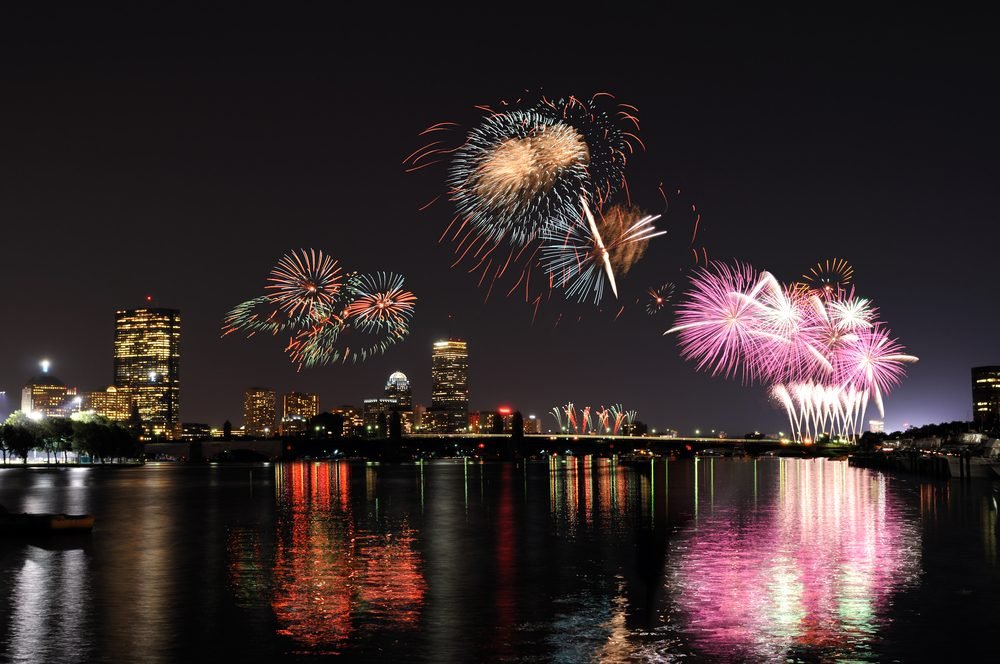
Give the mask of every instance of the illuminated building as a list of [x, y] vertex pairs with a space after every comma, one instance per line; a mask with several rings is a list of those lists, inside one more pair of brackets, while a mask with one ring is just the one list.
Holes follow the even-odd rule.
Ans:
[[362, 435], [364, 430], [364, 420], [363, 413], [359, 412], [354, 406], [348, 405], [344, 405], [330, 410], [330, 414], [339, 415], [343, 418], [343, 436], [348, 437], [356, 437]]
[[1000, 426], [1000, 366], [982, 366], [971, 368], [972, 381], [973, 414], [976, 425], [983, 429], [994, 429]]
[[398, 410], [399, 404], [395, 398], [389, 398], [382, 397], [376, 398], [365, 399], [363, 403], [363, 415], [364, 429], [367, 435], [387, 435], [388, 431], [379, 431], [379, 416], [382, 415], [386, 418], [384, 424], [387, 430], [388, 428], [392, 411]]
[[523, 430], [525, 434], [541, 434], [541, 421], [534, 415], [529, 415], [524, 421], [524, 428]]
[[873, 433], [884, 433], [885, 429], [885, 425], [883, 420], [869, 420], [869, 431]]
[[110, 385], [106, 390], [86, 391], [80, 393], [80, 411], [92, 411], [97, 415], [118, 422], [127, 422], [132, 414], [132, 397], [128, 390], [120, 389]]
[[432, 404], [427, 413], [432, 430], [445, 433], [463, 432], [468, 425], [469, 386], [468, 379], [468, 353], [466, 340], [451, 339], [446, 341], [438, 341], [433, 343], [432, 364]]
[[182, 428], [182, 440], [189, 441], [202, 441], [212, 439], [212, 429], [208, 424], [198, 423], [183, 423]]
[[418, 431], [424, 429], [425, 425], [427, 409], [423, 404], [414, 404], [412, 412], [413, 416], [413, 429]]
[[142, 421], [145, 436], [178, 439], [181, 433], [179, 418], [179, 376], [180, 314], [178, 310], [159, 308], [116, 310], [114, 348], [114, 387], [129, 392]]
[[268, 438], [276, 432], [277, 410], [275, 391], [266, 388], [252, 387], [245, 391], [243, 408], [244, 420], [244, 429], [247, 436], [255, 438]]
[[283, 411], [280, 428], [282, 435], [295, 435], [305, 433], [309, 421], [319, 413], [319, 398], [317, 394], [292, 392], [283, 396]]
[[21, 410], [27, 414], [36, 413], [48, 417], [64, 417], [69, 415], [75, 406], [73, 399], [76, 390], [71, 390], [59, 379], [46, 373], [31, 378], [22, 390]]
[[471, 433], [490, 434], [509, 434], [512, 432], [513, 412], [511, 408], [507, 407], [501, 407], [494, 411], [477, 411], [469, 414], [468, 423], [468, 431]]
[[408, 433], [412, 431], [414, 424], [414, 417], [412, 407], [412, 396], [410, 383], [405, 374], [401, 372], [397, 371], [391, 374], [385, 386], [384, 395], [387, 398], [395, 399], [398, 404], [396, 408], [400, 413], [403, 432]]

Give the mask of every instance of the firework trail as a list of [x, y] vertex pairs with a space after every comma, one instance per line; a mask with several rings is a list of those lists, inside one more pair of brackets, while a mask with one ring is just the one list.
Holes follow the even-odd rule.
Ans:
[[[602, 236], [601, 229], [585, 201], [581, 200], [585, 221], [579, 220], [560, 228], [547, 231], [542, 235], [541, 263], [546, 273], [551, 277], [556, 288], [566, 288], [566, 298], [582, 301], [589, 299], [598, 305], [603, 297], [606, 282], [617, 299], [618, 293], [613, 257], [617, 260], [620, 268], [626, 265], [624, 257], [641, 255], [650, 239], [663, 235], [667, 231], [657, 231], [653, 225], [660, 215], [643, 216], [626, 227], [619, 227], [613, 222], [604, 225], [611, 234], [606, 237]], [[641, 249], [632, 250], [632, 245], [639, 245]]]
[[766, 271], [757, 275], [750, 266], [714, 263], [694, 275], [691, 289], [678, 309], [678, 324], [666, 333], [677, 333], [683, 358], [697, 362], [697, 369], [728, 377], [740, 374], [746, 382], [757, 380], [770, 384], [770, 396], [787, 411], [796, 440], [814, 439], [827, 431], [851, 439], [859, 434], [869, 400], [873, 399], [884, 417], [884, 396], [905, 377], [905, 365], [916, 361], [876, 318], [877, 311], [867, 299], [859, 298], [842, 284], [809, 290], [783, 285]]

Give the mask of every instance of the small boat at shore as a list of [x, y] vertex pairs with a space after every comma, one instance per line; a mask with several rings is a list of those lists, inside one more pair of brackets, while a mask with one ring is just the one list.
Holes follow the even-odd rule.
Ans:
[[95, 517], [91, 515], [49, 514], [44, 513], [34, 514], [28, 513], [14, 514], [8, 512], [0, 506], [0, 533], [11, 532], [87, 532], [91, 530], [95, 522]]

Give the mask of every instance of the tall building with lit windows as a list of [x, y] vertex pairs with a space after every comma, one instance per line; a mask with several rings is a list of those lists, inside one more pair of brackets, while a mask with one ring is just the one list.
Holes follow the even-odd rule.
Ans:
[[282, 402], [282, 415], [280, 429], [282, 435], [294, 435], [304, 433], [308, 426], [308, 422], [319, 413], [319, 394], [292, 392], [283, 395]]
[[114, 388], [128, 391], [142, 421], [145, 436], [179, 440], [181, 433], [179, 411], [180, 312], [174, 309], [156, 308], [116, 310], [114, 348]]
[[275, 392], [267, 388], [251, 387], [245, 391], [243, 408], [244, 420], [244, 430], [246, 435], [255, 438], [268, 438], [277, 434], [277, 401]]
[[972, 368], [971, 372], [972, 382], [973, 413], [975, 424], [981, 429], [994, 429], [1000, 427], [1000, 366], [982, 366]]
[[450, 339], [446, 341], [434, 341], [432, 356], [432, 403], [427, 413], [433, 431], [444, 433], [465, 432], [468, 426], [469, 388], [468, 373], [468, 350], [466, 340]]

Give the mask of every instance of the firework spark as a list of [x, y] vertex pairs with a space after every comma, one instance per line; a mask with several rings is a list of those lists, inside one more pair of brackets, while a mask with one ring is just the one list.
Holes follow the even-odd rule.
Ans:
[[669, 303], [673, 296], [675, 291], [675, 285], [669, 282], [658, 287], [650, 287], [647, 291], [646, 310], [649, 315], [653, 315], [659, 312]]

